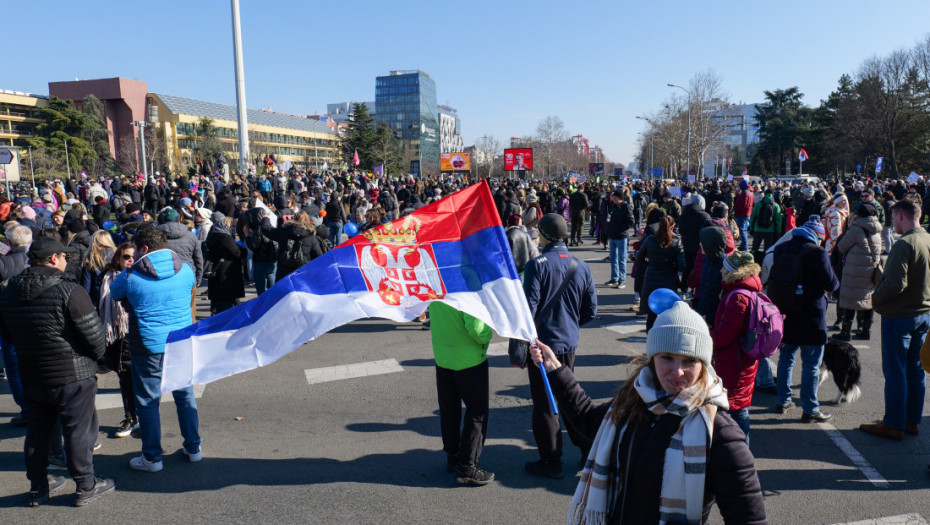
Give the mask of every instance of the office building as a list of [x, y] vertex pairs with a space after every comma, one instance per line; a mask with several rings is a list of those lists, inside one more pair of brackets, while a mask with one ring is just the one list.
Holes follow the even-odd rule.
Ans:
[[[335, 122], [339, 124], [346, 124], [350, 123], [349, 118], [354, 109], [354, 105], [359, 102], [351, 101], [349, 102], [343, 102], [327, 104], [327, 114], [320, 117], [326, 117], [327, 120]], [[376, 118], [375, 104], [374, 100], [369, 102], [363, 102], [368, 109], [369, 115]]]
[[42, 108], [47, 107], [49, 100], [48, 96], [36, 95], [18, 91], [0, 90], [0, 146], [22, 145], [25, 139], [32, 137], [39, 122], [38, 111]]
[[439, 114], [440, 134], [440, 153], [457, 152], [462, 152], [464, 147], [464, 140], [461, 133], [459, 117], [456, 109], [443, 105], [438, 105]]
[[405, 156], [410, 159], [410, 172], [418, 174], [437, 174], [439, 169], [440, 140], [439, 125], [439, 108], [437, 104], [435, 83], [427, 73], [416, 70], [411, 71], [391, 71], [389, 75], [376, 77], [375, 108], [377, 122], [386, 122], [397, 138], [403, 141]]

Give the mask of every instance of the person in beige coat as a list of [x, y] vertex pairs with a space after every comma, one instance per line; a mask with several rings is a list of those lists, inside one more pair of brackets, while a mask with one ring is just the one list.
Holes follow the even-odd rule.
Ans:
[[873, 278], [874, 272], [880, 260], [882, 247], [881, 234], [882, 226], [878, 221], [876, 207], [870, 203], [860, 203], [856, 208], [848, 229], [835, 246], [845, 257], [842, 272], [842, 276], [838, 303], [843, 313], [841, 331], [834, 338], [845, 341], [850, 341], [853, 316], [857, 317], [858, 330], [856, 334], [857, 339], [870, 340], [870, 329], [873, 317], [872, 302], [872, 294], [876, 285]]

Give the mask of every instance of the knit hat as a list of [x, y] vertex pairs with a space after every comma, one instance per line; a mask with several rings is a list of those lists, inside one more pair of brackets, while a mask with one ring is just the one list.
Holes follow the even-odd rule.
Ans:
[[215, 223], [219, 222], [220, 220], [225, 219], [226, 216], [222, 212], [216, 211], [212, 213], [211, 217], [211, 221]]
[[536, 195], [532, 193], [531, 193], [526, 196], [526, 199], [525, 199], [527, 203], [535, 203], [539, 200], [538, 199]]
[[521, 218], [522, 218], [520, 214], [513, 214], [508, 217], [507, 222], [507, 226], [515, 226], [519, 225]]
[[813, 196], [815, 192], [814, 188], [810, 186], [808, 186], [802, 190], [802, 194], [808, 197], [813, 197]]
[[693, 194], [691, 198], [691, 204], [702, 210], [706, 209], [705, 208], [705, 201], [704, 197], [699, 194]]
[[723, 266], [729, 272], [733, 273], [744, 267], [748, 266], [754, 263], [754, 259], [751, 253], [747, 251], [736, 251], [723, 260]]
[[192, 202], [192, 200], [191, 199], [187, 197], [184, 197], [180, 199], [180, 204], [183, 206], [187, 206], [191, 204]]
[[826, 235], [826, 231], [819, 215], [811, 215], [808, 220], [803, 226], [809, 229], [819, 236], [822, 240]]
[[748, 187], [749, 189], [749, 182], [744, 179], [739, 182], [739, 189], [742, 190], [746, 190]]
[[877, 211], [875, 206], [871, 203], [862, 202], [857, 205], [856, 210], [856, 214], [861, 217], [869, 217], [877, 215]]
[[197, 210], [196, 208], [196, 213], [203, 219], [210, 219], [212, 214], [212, 213], [209, 209], [205, 208], [198, 208]]
[[565, 219], [560, 214], [552, 213], [543, 215], [538, 224], [538, 228], [540, 235], [552, 242], [563, 242], [568, 236], [568, 228]]
[[36, 216], [36, 212], [32, 207], [28, 206], [22, 206], [21, 213], [24, 218], [31, 220], [35, 220]]
[[647, 336], [646, 349], [647, 357], [651, 359], [658, 353], [665, 353], [699, 358], [706, 367], [711, 367], [711, 363], [713, 344], [706, 323], [700, 315], [693, 310], [683, 301], [678, 301], [668, 309], [657, 316], [655, 323], [649, 331]]
[[165, 224], [171, 222], [177, 222], [179, 217], [178, 213], [175, 209], [171, 208], [165, 208], [158, 216], [158, 222], [161, 224]]

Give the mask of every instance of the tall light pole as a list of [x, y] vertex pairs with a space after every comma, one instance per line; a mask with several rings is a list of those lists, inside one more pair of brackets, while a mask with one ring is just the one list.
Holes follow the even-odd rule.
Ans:
[[31, 170], [32, 182], [34, 190], [36, 189], [35, 178], [34, 169], [33, 158], [31, 149], [31, 145], [28, 149], [29, 153], [30, 167]]
[[69, 180], [71, 178], [70, 163], [70, 158], [69, 154], [67, 138], [63, 139], [66, 152], [66, 160], [67, 166], [68, 176]]
[[[650, 155], [649, 170], [650, 178], [654, 178], [653, 177], [652, 171], [654, 167], [654, 137], [655, 129], [650, 134]], [[640, 116], [636, 116], [637, 119], [644, 120], [648, 122], [655, 128], [655, 123], [648, 118]]]
[[247, 173], [250, 154], [249, 150], [247, 113], [245, 91], [240, 22], [239, 5], [239, 0], [231, 0], [232, 21], [233, 29], [234, 58], [238, 125], [239, 159], [239, 169], [241, 173]]
[[142, 121], [133, 121], [133, 126], [139, 127], [140, 133], [141, 153], [142, 157], [141, 162], [143, 169], [145, 179], [144, 186], [148, 184], [149, 180], [148, 167], [146, 159], [145, 141], [144, 134], [144, 130], [148, 122]]
[[687, 156], [686, 177], [690, 172], [690, 144], [691, 122], [691, 100], [692, 96], [691, 91], [681, 86], [669, 83], [667, 86], [681, 89], [688, 94], [688, 120], [687, 143]]

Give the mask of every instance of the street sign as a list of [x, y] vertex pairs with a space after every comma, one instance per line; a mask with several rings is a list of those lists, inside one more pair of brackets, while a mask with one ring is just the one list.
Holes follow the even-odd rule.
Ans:
[[655, 178], [661, 178], [663, 175], [663, 169], [661, 168], [653, 168], [652, 171], [652, 177]]
[[13, 161], [14, 156], [13, 152], [8, 148], [0, 148], [0, 164], [9, 164]]

